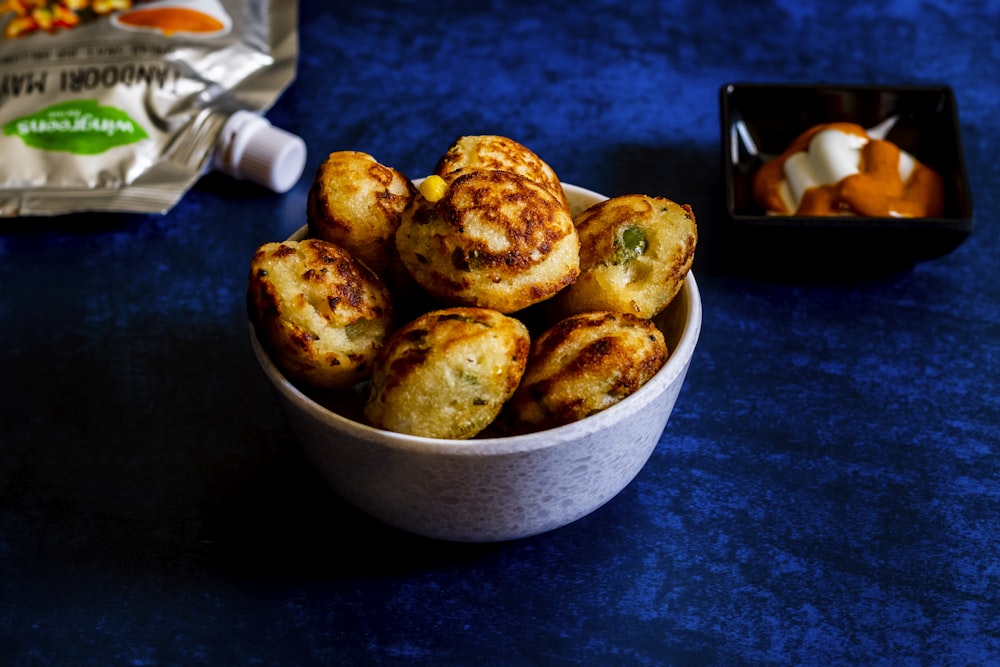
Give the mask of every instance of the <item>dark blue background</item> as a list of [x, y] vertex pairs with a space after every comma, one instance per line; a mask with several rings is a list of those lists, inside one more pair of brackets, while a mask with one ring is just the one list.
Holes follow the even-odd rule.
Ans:
[[[0, 656], [12, 665], [611, 664], [799, 664], [986, 665], [1000, 663], [1000, 311], [997, 138], [1000, 131], [1000, 2], [767, 2], [701, 0], [680, 2], [376, 2], [336, 6], [308, 0], [301, 9], [299, 78], [269, 114], [274, 122], [305, 137], [310, 149], [307, 175], [284, 197], [210, 174], [167, 216], [94, 216], [0, 222]], [[610, 195], [644, 191], [693, 204], [704, 237], [694, 266], [704, 299], [704, 330], [688, 379], [661, 443], [638, 478], [607, 506], [563, 530], [506, 544], [456, 545], [407, 536], [367, 519], [331, 494], [302, 457], [250, 352], [243, 303], [247, 263], [257, 244], [283, 238], [302, 224], [311, 173], [330, 150], [360, 149], [416, 178], [425, 174], [456, 135], [505, 134], [534, 148], [566, 181]], [[901, 272], [839, 281], [766, 278], [729, 270], [713, 251], [712, 237], [723, 221], [717, 90], [730, 81], [947, 84], [956, 91], [975, 207], [976, 230], [954, 253]]]

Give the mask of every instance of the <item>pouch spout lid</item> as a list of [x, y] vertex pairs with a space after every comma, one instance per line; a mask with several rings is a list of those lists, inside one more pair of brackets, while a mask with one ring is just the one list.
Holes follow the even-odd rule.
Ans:
[[225, 123], [217, 141], [213, 164], [216, 169], [237, 179], [251, 181], [279, 193], [287, 192], [297, 183], [304, 170], [307, 151], [305, 142], [295, 134], [274, 126], [264, 116], [243, 110], [233, 113]]

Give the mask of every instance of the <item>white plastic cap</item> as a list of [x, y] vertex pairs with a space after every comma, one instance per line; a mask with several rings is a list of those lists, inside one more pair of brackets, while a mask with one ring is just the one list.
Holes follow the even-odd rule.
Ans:
[[306, 160], [306, 143], [296, 135], [273, 126], [266, 118], [248, 111], [237, 111], [228, 118], [218, 139], [214, 159], [214, 168], [240, 180], [247, 180], [264, 186], [278, 193], [285, 193], [296, 184], [303, 172]]

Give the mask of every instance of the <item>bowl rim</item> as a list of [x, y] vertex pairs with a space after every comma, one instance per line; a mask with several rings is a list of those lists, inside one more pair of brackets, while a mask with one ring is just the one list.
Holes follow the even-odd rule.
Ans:
[[[554, 447], [565, 442], [580, 439], [583, 435], [602, 431], [639, 410], [686, 373], [700, 335], [702, 320], [702, 305], [700, 293], [693, 271], [689, 271], [678, 295], [685, 307], [686, 322], [674, 348], [659, 371], [634, 393], [612, 406], [578, 421], [552, 428], [520, 435], [463, 439], [432, 438], [395, 432], [371, 426], [342, 415], [322, 405], [289, 380], [274, 363], [260, 342], [252, 323], [248, 323], [253, 352], [266, 375], [279, 392], [310, 414], [330, 424], [348, 436], [404, 450], [464, 456], [473, 456], [523, 453]], [[571, 200], [575, 197], [596, 198], [595, 204], [609, 198], [604, 195], [564, 182], [562, 186]], [[302, 226], [288, 240], [305, 238], [308, 226]]]

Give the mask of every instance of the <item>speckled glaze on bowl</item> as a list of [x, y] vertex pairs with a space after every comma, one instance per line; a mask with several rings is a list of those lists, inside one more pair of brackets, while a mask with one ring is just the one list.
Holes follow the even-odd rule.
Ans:
[[[329, 401], [319, 402], [286, 379], [261, 346], [251, 326], [251, 339], [256, 358], [274, 387], [293, 432], [314, 464], [336, 492], [369, 515], [409, 532], [440, 539], [471, 542], [501, 541], [529, 536], [562, 527], [590, 513], [612, 499], [636, 477], [658, 443], [683, 384], [700, 332], [703, 310], [695, 277], [690, 272], [680, 293], [657, 320], [672, 353], [663, 368], [637, 392], [616, 405], [576, 423], [522, 436], [457, 441], [410, 436], [372, 428], [331, 409]], [[570, 185], [564, 185], [575, 213], [606, 198], [601, 195]], [[291, 238], [305, 237], [305, 228]]]

